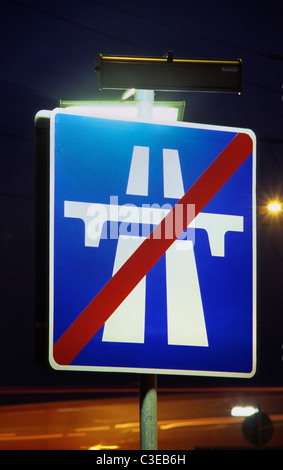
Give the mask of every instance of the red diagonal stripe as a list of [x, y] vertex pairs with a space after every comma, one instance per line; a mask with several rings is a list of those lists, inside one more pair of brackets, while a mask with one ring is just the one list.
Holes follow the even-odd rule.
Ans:
[[[248, 134], [237, 134], [230, 143], [219, 155], [160, 223], [133, 254], [89, 304], [59, 339], [54, 346], [53, 352], [55, 361], [59, 364], [64, 365], [70, 364], [72, 361], [103, 325], [106, 321], [172, 244], [203, 209], [220, 189], [248, 157], [252, 152], [252, 140]], [[154, 236], [156, 234], [165, 233], [165, 225], [174, 219], [178, 204], [185, 207], [192, 204], [196, 205], [194, 216], [188, 211], [183, 211], [183, 226], [179, 225], [179, 231], [170, 238]]]

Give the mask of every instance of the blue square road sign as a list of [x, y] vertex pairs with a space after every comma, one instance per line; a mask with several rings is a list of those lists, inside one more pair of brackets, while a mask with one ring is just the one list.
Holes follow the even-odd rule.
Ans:
[[[50, 257], [49, 318], [50, 325], [49, 360], [52, 367], [59, 370], [80, 370], [236, 377], [248, 378], [254, 375], [256, 368], [256, 301], [255, 136], [251, 130], [189, 123], [167, 123], [127, 121], [83, 115], [70, 110], [55, 109], [51, 116], [50, 177]], [[166, 248], [162, 248], [156, 228], [173, 214], [178, 219], [179, 202], [187, 194], [191, 194], [190, 204], [186, 204], [189, 222]], [[142, 263], [145, 271], [140, 271], [140, 279], [127, 291], [127, 284], [133, 280]], [[104, 318], [107, 303], [113, 310], [95, 329], [96, 318]], [[195, 213], [198, 202], [212, 190], [203, 208]], [[171, 237], [176, 225], [165, 225], [166, 237]], [[225, 171], [238, 157], [242, 158], [236, 169]], [[150, 266], [150, 261], [158, 250], [164, 253]], [[146, 255], [149, 237], [156, 239]], [[140, 261], [135, 261], [134, 255], [140, 252]], [[219, 158], [224, 160], [218, 168]]]

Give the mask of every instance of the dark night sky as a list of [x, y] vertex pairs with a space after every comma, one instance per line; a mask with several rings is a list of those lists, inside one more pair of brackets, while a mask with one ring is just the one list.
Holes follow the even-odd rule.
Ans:
[[[121, 91], [99, 91], [94, 66], [94, 57], [100, 53], [128, 55], [162, 56], [171, 49], [176, 57], [222, 59], [243, 59], [243, 95], [206, 94], [194, 93], [178, 94], [157, 92], [156, 100], [187, 100], [184, 121], [251, 128], [257, 136], [257, 149], [258, 205], [264, 204], [268, 198], [281, 192], [283, 164], [283, 8], [280, 3], [271, 1], [259, 4], [247, 1], [230, 2], [206, 1], [191, 2], [178, 0], [171, 2], [148, 0], [142, 2], [120, 1], [69, 0], [9, 1], [1, 2], [0, 27], [1, 40], [0, 85], [1, 107], [0, 148], [0, 189], [1, 219], [0, 230], [1, 308], [0, 338], [1, 350], [1, 373], [0, 386], [11, 385], [61, 383], [66, 380], [72, 383], [101, 383], [105, 381], [118, 382], [119, 376], [92, 375], [84, 374], [64, 376], [39, 369], [34, 359], [34, 251], [35, 229], [34, 220], [35, 190], [34, 115], [41, 109], [54, 109], [60, 99], [86, 100], [120, 99]], [[283, 262], [282, 225], [263, 224], [263, 216], [259, 215], [258, 223], [259, 357], [259, 373], [250, 383], [283, 385], [283, 326], [282, 309], [283, 291], [282, 272]], [[179, 382], [188, 385], [194, 382], [191, 378], [179, 378]], [[213, 383], [207, 378], [203, 383]]]

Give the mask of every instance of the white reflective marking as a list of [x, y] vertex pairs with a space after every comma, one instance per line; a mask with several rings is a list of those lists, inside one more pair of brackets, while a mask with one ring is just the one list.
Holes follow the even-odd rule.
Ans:
[[[121, 222], [125, 224], [133, 223], [146, 225], [150, 222], [156, 225], [170, 212], [167, 208], [143, 207], [119, 206], [104, 204], [100, 204], [71, 201], [65, 201], [65, 210], [64, 217], [77, 218], [83, 220], [85, 224], [85, 246], [98, 247], [101, 238], [103, 225], [107, 221]], [[244, 232], [243, 221], [243, 217], [239, 216], [200, 212], [189, 226], [195, 229], [204, 229], [207, 233], [212, 256], [225, 256], [225, 234], [230, 231], [237, 232]], [[118, 238], [118, 229], [113, 231], [112, 237], [110, 231], [110, 238]]]
[[[192, 240], [179, 240], [178, 239], [166, 252], [167, 319], [168, 325], [168, 344], [182, 346], [208, 346], [208, 341], [199, 282]], [[65, 209], [64, 216], [83, 220], [85, 225], [85, 246], [99, 247], [100, 238], [108, 238], [101, 232], [106, 221], [121, 222], [116, 254], [113, 271], [113, 276], [143, 241], [145, 237], [135, 236], [136, 226], [131, 228], [131, 224], [140, 224], [147, 226], [150, 222], [156, 225], [170, 212], [166, 207], [161, 208], [156, 204], [146, 207], [137, 207], [133, 205], [118, 206], [118, 197], [112, 197], [116, 202], [110, 200], [110, 204], [86, 203], [71, 201], [65, 201]], [[145, 321], [145, 305], [146, 277], [144, 277], [136, 287], [105, 323], [102, 341], [125, 343], [144, 343]], [[243, 232], [243, 217], [221, 214], [199, 213], [189, 227], [206, 230], [212, 256], [225, 256], [225, 234], [229, 231]], [[134, 146], [126, 194], [148, 196], [149, 169], [149, 147]], [[164, 196], [168, 198], [180, 199], [184, 194], [184, 190], [178, 150], [170, 149], [163, 149], [163, 162]], [[113, 225], [110, 234], [110, 238], [118, 238], [118, 225]]]
[[212, 257], [213, 256], [225, 257], [225, 234], [230, 231], [237, 232], [243, 232], [243, 217], [241, 216], [226, 215], [222, 214], [202, 213], [201, 211], [195, 219], [194, 229], [206, 229], [209, 239], [209, 243]]
[[[120, 305], [107, 321], [105, 324], [102, 341], [125, 343], [144, 343], [145, 319], [145, 276]], [[113, 271], [113, 276], [118, 270], [141, 244], [145, 237], [124, 237], [120, 236], [118, 241], [116, 254]]]
[[149, 164], [149, 147], [134, 146], [128, 182], [126, 194], [146, 196], [148, 195]]
[[[195, 346], [208, 346], [208, 342], [198, 276], [192, 242], [189, 240], [178, 240], [166, 251], [166, 274], [167, 296], [168, 344], [174, 345]], [[178, 250], [178, 244], [186, 245], [186, 249]]]
[[164, 188], [164, 197], [169, 198], [173, 198], [180, 199], [184, 194], [184, 189], [180, 163], [178, 150], [172, 149], [163, 149], [163, 166]]

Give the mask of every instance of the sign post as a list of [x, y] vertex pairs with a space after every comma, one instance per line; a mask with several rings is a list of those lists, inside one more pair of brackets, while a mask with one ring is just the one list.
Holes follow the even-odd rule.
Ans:
[[[157, 374], [140, 374], [140, 446], [141, 450], [158, 450], [157, 427]], [[154, 90], [136, 90], [136, 99], [138, 110], [138, 118], [145, 119], [152, 119], [152, 109], [154, 97]]]
[[158, 448], [157, 417], [157, 374], [140, 374], [140, 450], [157, 450]]

